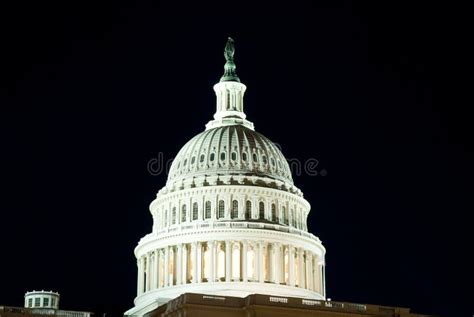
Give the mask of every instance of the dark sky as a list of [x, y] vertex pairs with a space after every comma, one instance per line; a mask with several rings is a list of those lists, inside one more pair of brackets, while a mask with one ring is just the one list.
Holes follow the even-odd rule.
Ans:
[[42, 289], [60, 291], [62, 309], [120, 313], [131, 307], [136, 289], [136, 262], [132, 251], [140, 238], [151, 230], [152, 220], [147, 207], [166, 180], [166, 174], [150, 175], [146, 164], [163, 153], [165, 160], [171, 160], [185, 142], [202, 130], [216, 109], [212, 86], [223, 74], [223, 50], [227, 36], [235, 38], [237, 71], [246, 87], [245, 110], [256, 129], [280, 145], [287, 159], [317, 159], [326, 176], [294, 175], [294, 180], [312, 206], [308, 222], [310, 231], [321, 238], [327, 250], [327, 293], [332, 300], [410, 307], [416, 312], [452, 316], [472, 316], [472, 294], [466, 287], [472, 280], [470, 223], [464, 216], [473, 211], [472, 197], [473, 161], [472, 124], [463, 104], [438, 102], [435, 84], [448, 57], [441, 50], [450, 36], [440, 9], [425, 3], [334, 2], [322, 6], [304, 2], [260, 5], [237, 2], [217, 2], [213, 5], [145, 1], [136, 3], [119, 1], [96, 3], [38, 1], [34, 4], [20, 3], [0, 6], [0, 144], [0, 304], [22, 306], [25, 291]]

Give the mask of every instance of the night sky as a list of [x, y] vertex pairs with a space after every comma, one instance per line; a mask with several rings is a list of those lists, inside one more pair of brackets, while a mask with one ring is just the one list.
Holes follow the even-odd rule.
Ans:
[[472, 316], [472, 291], [468, 294], [468, 284], [472, 282], [472, 236], [466, 215], [474, 210], [472, 200], [473, 158], [472, 123], [465, 110], [466, 103], [438, 103], [436, 83], [447, 57], [440, 48], [450, 36], [438, 11], [428, 3], [406, 4], [333, 2], [322, 6], [306, 2], [261, 5], [219, 1], [212, 5], [146, 1], [97, 3], [38, 1], [34, 3], [0, 4], [0, 185], [0, 305], [22, 306], [25, 291], [51, 289], [61, 294], [60, 308], [118, 315], [131, 307], [136, 290], [136, 261], [132, 252], [140, 238], [151, 231], [152, 219], [147, 207], [166, 180], [166, 174], [152, 175], [146, 166], [161, 155], [169, 161], [191, 137], [201, 132], [215, 110], [215, 97], [212, 87], [223, 73], [225, 41], [229, 35], [235, 38], [237, 73], [247, 88], [244, 110], [259, 132], [280, 145], [287, 159], [318, 160], [317, 170], [326, 176], [294, 175], [295, 182], [312, 206], [308, 222], [309, 231], [320, 237], [327, 250], [327, 294], [332, 300], [409, 307], [415, 312], [452, 316]]

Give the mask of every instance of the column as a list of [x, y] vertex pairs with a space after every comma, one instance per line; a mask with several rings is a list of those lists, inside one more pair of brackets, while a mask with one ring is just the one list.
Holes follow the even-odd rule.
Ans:
[[202, 281], [202, 244], [201, 242], [197, 242], [196, 252], [197, 256], [196, 269], [197, 269], [196, 273], [197, 279], [197, 283], [201, 283]]
[[241, 259], [242, 259], [241, 265], [242, 273], [242, 278], [244, 282], [248, 282], [247, 265], [248, 260], [247, 262], [248, 241], [244, 240], [242, 243], [242, 255]]
[[142, 262], [140, 257], [138, 260], [137, 258], [137, 272], [138, 277], [137, 280], [137, 296], [139, 296], [141, 294], [142, 290]]
[[182, 283], [182, 245], [180, 242], [177, 247], [177, 251], [175, 267], [176, 275], [176, 284], [179, 285]]
[[274, 259], [275, 266], [274, 267], [274, 281], [276, 284], [280, 284], [281, 282], [281, 244], [279, 243], [274, 243]]
[[307, 262], [309, 267], [308, 272], [309, 270], [308, 283], [308, 289], [313, 290], [314, 290], [314, 286], [313, 269], [313, 254], [309, 252], [308, 251], [309, 261], [310, 262]]
[[159, 288], [159, 284], [160, 270], [160, 253], [158, 249], [156, 250], [155, 251], [156, 256], [155, 271], [156, 271], [155, 278], [155, 288]]
[[298, 286], [302, 288], [304, 288], [305, 287], [304, 282], [304, 278], [305, 274], [304, 265], [303, 252], [304, 252], [302, 248], [298, 248], [298, 279], [299, 277]]
[[182, 284], [187, 284], [188, 278], [188, 246], [187, 244], [183, 244], [182, 247], [182, 264], [181, 268], [182, 272]]
[[259, 262], [258, 270], [259, 283], [264, 283], [264, 243], [263, 241], [259, 241], [258, 244], [258, 264]]
[[254, 272], [254, 278], [253, 276], [254, 281], [259, 281], [260, 277], [259, 276], [259, 269], [260, 265], [259, 252], [258, 242], [256, 242], [253, 244], [254, 254], [254, 265], [255, 263]]
[[164, 259], [164, 285], [165, 287], [169, 286], [169, 250], [169, 246], [166, 246], [164, 250], [165, 250]]
[[210, 269], [209, 278], [208, 282], [215, 282], [215, 242], [213, 241], [208, 241], [208, 249], [210, 262], [209, 265]]
[[290, 246], [289, 244], [288, 249], [289, 265], [288, 280], [290, 286], [295, 286], [295, 257], [294, 248], [291, 244]]
[[145, 290], [146, 292], [150, 290], [150, 255], [148, 252], [146, 255], [146, 262], [145, 285]]
[[226, 257], [225, 262], [225, 278], [226, 282], [230, 282], [231, 280], [231, 269], [232, 253], [231, 242], [229, 241], [225, 241], [225, 253]]
[[322, 290], [324, 298], [326, 297], [326, 293], [325, 276], [325, 264], [324, 261], [322, 265], [321, 264], [321, 269], [322, 275], [321, 273], [322, 286]]
[[309, 267], [310, 269], [309, 261], [310, 263], [310, 253], [307, 251], [305, 251], [305, 287], [306, 289], [310, 289], [310, 272]]
[[198, 257], [197, 242], [193, 242], [191, 246], [192, 266], [193, 271], [192, 274], [192, 283], [197, 283], [198, 281]]

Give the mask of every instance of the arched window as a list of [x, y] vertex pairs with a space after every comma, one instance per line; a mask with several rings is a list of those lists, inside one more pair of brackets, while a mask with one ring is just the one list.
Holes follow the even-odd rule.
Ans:
[[232, 207], [231, 218], [234, 219], [238, 218], [238, 202], [237, 200], [233, 200], [232, 205]]
[[200, 163], [204, 162], [205, 156], [204, 154], [201, 154], [200, 159]]
[[211, 162], [214, 161], [215, 157], [215, 155], [216, 154], [212, 153], [210, 155], [210, 160]]
[[232, 161], [235, 161], [237, 156], [236, 153], [237, 152], [233, 152], [232, 151], [231, 156]]
[[182, 205], [181, 218], [181, 222], [185, 222], [186, 220], [186, 205]]
[[264, 219], [265, 217], [265, 209], [264, 202], [260, 202], [259, 205], [259, 219]]
[[197, 220], [198, 218], [198, 204], [199, 203], [195, 202], [193, 204], [193, 211], [192, 218], [193, 220]]
[[218, 204], [218, 217], [219, 219], [224, 218], [224, 201], [222, 200], [220, 200]]
[[255, 163], [259, 163], [258, 162], [257, 154], [253, 153], [252, 158], [253, 158], [253, 162]]
[[226, 154], [225, 152], [221, 152], [220, 156], [220, 160], [222, 161], [225, 160]]
[[275, 204], [272, 204], [271, 207], [271, 221], [276, 222], [277, 222], [276, 208]]
[[193, 156], [191, 160], [191, 164], [194, 164], [195, 162], [195, 156]]
[[176, 207], [173, 207], [172, 210], [172, 217], [171, 222], [172, 220], [172, 224], [173, 226], [176, 222]]
[[211, 217], [211, 203], [210, 201], [206, 201], [205, 206], [205, 217], [206, 219], [210, 219]]
[[251, 218], [252, 204], [250, 200], [247, 200], [246, 202], [245, 219], [247, 219], [247, 220]]
[[242, 153], [242, 159], [245, 163], [247, 160], [247, 155], [244, 151], [244, 153]]

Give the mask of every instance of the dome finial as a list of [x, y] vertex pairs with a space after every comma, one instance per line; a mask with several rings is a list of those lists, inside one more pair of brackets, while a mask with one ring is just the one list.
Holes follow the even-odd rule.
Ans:
[[226, 61], [224, 68], [224, 75], [221, 77], [220, 82], [227, 81], [231, 81], [240, 82], [240, 80], [237, 75], [236, 72], [236, 66], [234, 62], [234, 58], [233, 57], [235, 52], [234, 41], [231, 37], [228, 37], [228, 39], [224, 50], [224, 54]]

